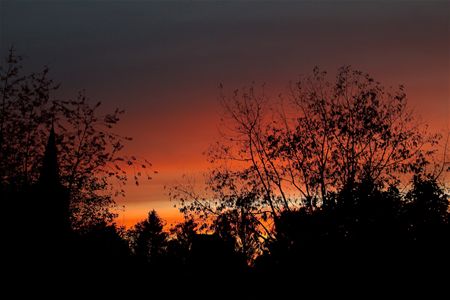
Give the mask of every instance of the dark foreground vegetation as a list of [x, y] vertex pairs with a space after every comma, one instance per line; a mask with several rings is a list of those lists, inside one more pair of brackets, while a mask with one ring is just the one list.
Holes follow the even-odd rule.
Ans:
[[[185, 221], [167, 231], [163, 230], [164, 224], [155, 211], [149, 212], [147, 219], [126, 230], [114, 224], [114, 197], [122, 193], [121, 187], [130, 175], [123, 171], [123, 164], [136, 166], [133, 180], [140, 180], [151, 166], [148, 161], [121, 154], [125, 139], [110, 131], [119, 120], [120, 111], [100, 117], [97, 110], [100, 104], [91, 106], [84, 95], [73, 101], [51, 99], [51, 91], [57, 87], [47, 77], [47, 69], [38, 74], [21, 75], [20, 59], [12, 50], [1, 72], [1, 78], [0, 193], [3, 204], [3, 256], [8, 280], [18, 286], [15, 293], [65, 290], [63, 294], [94, 288], [105, 293], [140, 292], [151, 296], [158, 291], [168, 296], [180, 295], [213, 298], [226, 296], [254, 298], [272, 295], [301, 295], [312, 292], [317, 295], [325, 291], [355, 291], [358, 286], [375, 293], [392, 288], [409, 291], [423, 288], [430, 293], [448, 290], [450, 220], [448, 194], [445, 186], [446, 162], [446, 146], [438, 143], [439, 137], [422, 131], [406, 108], [406, 96], [402, 87], [394, 92], [387, 91], [366, 74], [346, 68], [339, 70], [335, 83], [326, 82], [326, 74], [318, 70], [293, 87], [289, 104], [271, 101], [249, 89], [223, 97], [226, 125], [218, 142], [207, 153], [214, 167], [200, 192], [190, 183], [169, 187], [169, 194], [185, 215]], [[432, 150], [440, 144], [442, 152]]]

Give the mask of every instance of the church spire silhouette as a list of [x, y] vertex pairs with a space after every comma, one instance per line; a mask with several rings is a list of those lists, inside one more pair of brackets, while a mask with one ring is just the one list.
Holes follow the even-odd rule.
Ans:
[[41, 199], [40, 204], [40, 215], [48, 232], [51, 232], [57, 235], [66, 234], [70, 229], [70, 201], [69, 192], [63, 185], [60, 179], [59, 166], [57, 156], [56, 136], [53, 124], [52, 123], [43, 159], [41, 171], [38, 185]]
[[54, 127], [52, 123], [45, 151], [40, 177], [39, 181], [41, 185], [52, 186], [57, 186], [60, 184], [59, 177], [59, 169], [57, 157], [56, 137]]

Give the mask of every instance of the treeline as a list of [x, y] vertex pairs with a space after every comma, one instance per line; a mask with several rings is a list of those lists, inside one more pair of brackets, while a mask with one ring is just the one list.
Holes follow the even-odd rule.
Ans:
[[[115, 197], [124, 194], [122, 187], [132, 177], [135, 182], [150, 175], [151, 164], [147, 160], [124, 154], [123, 148], [129, 138], [116, 135], [113, 130], [120, 119], [121, 109], [105, 115], [99, 115], [100, 102], [92, 105], [83, 93], [75, 100], [52, 99], [52, 91], [58, 87], [48, 77], [48, 68], [39, 73], [23, 74], [20, 58], [11, 50], [1, 71], [0, 191], [4, 209], [5, 258], [13, 262], [10, 277], [28, 284], [35, 282], [61, 282], [69, 289], [88, 286], [144, 289], [148, 286], [159, 289], [162, 282], [178, 286], [180, 293], [189, 294], [209, 287], [224, 295], [234, 295], [240, 290], [246, 291], [243, 297], [262, 295], [270, 291], [301, 294], [303, 290], [337, 283], [350, 288], [358, 284], [381, 285], [406, 281], [409, 287], [431, 281], [438, 287], [444, 287], [448, 276], [448, 263], [450, 224], [449, 203], [445, 177], [448, 168], [446, 143], [440, 145], [441, 135], [428, 133], [408, 108], [404, 88], [387, 89], [365, 73], [345, 67], [338, 70], [335, 80], [330, 83], [326, 73], [316, 68], [311, 75], [292, 85], [288, 94], [274, 100], [254, 87], [235, 91], [228, 95], [222, 90], [223, 115], [219, 139], [206, 153], [212, 167], [202, 186], [196, 186], [188, 180], [168, 189], [169, 197], [176, 202], [186, 220], [165, 232], [164, 223], [153, 210], [146, 219], [127, 231], [115, 224]], [[124, 166], [135, 166], [133, 174], [126, 173]]]
[[198, 223], [191, 219], [176, 225], [167, 232], [162, 229], [164, 224], [155, 211], [149, 212], [148, 218], [127, 231], [119, 230], [112, 225], [104, 227], [115, 233], [117, 240], [122, 240], [128, 251], [122, 252], [148, 272], [199, 272], [212, 275], [217, 272], [228, 274], [247, 272], [257, 272], [264, 273], [268, 276], [274, 276], [276, 272], [301, 275], [303, 273], [326, 272], [328, 277], [334, 269], [337, 272], [354, 268], [361, 273], [381, 271], [381, 276], [393, 276], [388, 273], [400, 265], [406, 270], [398, 269], [404, 276], [407, 268], [422, 266], [440, 269], [445, 263], [449, 247], [448, 242], [450, 237], [448, 196], [434, 179], [416, 176], [409, 191], [403, 195], [395, 186], [383, 191], [372, 182], [368, 181], [356, 183], [353, 190], [342, 190], [330, 196], [333, 205], [314, 210], [303, 208], [282, 212], [275, 221], [273, 231], [274, 237], [264, 241], [262, 245], [253, 245], [264, 250], [249, 262], [241, 247], [233, 229], [232, 221], [224, 214], [214, 221], [209, 233], [204, 233]]
[[[344, 285], [345, 289], [353, 290], [352, 285], [369, 288], [387, 289], [391, 285], [397, 289], [435, 288], [434, 293], [446, 288], [450, 230], [448, 206], [448, 196], [433, 179], [417, 176], [407, 194], [401, 194], [397, 189], [381, 190], [371, 182], [359, 182], [352, 191], [343, 190], [333, 195], [334, 205], [314, 210], [304, 208], [283, 211], [273, 224], [273, 237], [261, 240], [255, 247], [262, 250], [249, 261], [232, 224], [233, 220], [222, 214], [206, 234], [200, 225], [191, 219], [176, 225], [168, 231], [164, 231], [164, 222], [155, 211], [149, 212], [147, 219], [126, 230], [114, 224], [99, 224], [83, 232], [76, 231], [44, 230], [41, 215], [47, 215], [45, 211], [35, 210], [39, 215], [23, 221], [8, 233], [11, 243], [8, 247], [12, 252], [10, 258], [15, 260], [13, 272], [19, 272], [20, 281], [38, 282], [45, 280], [59, 282], [63, 276], [63, 284], [80, 284], [79, 289], [109, 287], [118, 284], [117, 291], [133, 287], [134, 291], [141, 291], [150, 287], [155, 291], [165, 290], [166, 286], [176, 285], [175, 294], [194, 295], [199, 291], [222, 291], [224, 282], [230, 285], [220, 294], [232, 296], [238, 291], [264, 297], [269, 293], [300, 294], [297, 285], [316, 289], [322, 286]], [[48, 196], [38, 197], [34, 194], [33, 199], [48, 200]], [[269, 281], [271, 285], [265, 286], [263, 281]]]

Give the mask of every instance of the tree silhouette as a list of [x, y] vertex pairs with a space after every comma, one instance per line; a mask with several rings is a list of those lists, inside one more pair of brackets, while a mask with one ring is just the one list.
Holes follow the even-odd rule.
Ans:
[[[197, 192], [196, 187], [189, 182], [175, 186], [170, 191], [170, 196], [181, 203], [180, 211], [186, 214], [199, 217], [205, 224], [218, 224], [221, 230], [241, 241], [240, 235], [257, 237], [258, 246], [252, 245], [253, 251], [271, 253], [288, 249], [305, 249], [306, 244], [314, 245], [307, 252], [315, 256], [332, 241], [366, 243], [386, 245], [387, 241], [394, 242], [400, 235], [402, 212], [405, 199], [398, 189], [399, 182], [407, 184], [408, 176], [426, 171], [441, 135], [427, 133], [426, 125], [421, 127], [407, 105], [406, 94], [402, 85], [396, 89], [386, 88], [367, 74], [349, 67], [343, 67], [338, 70], [335, 81], [328, 81], [327, 73], [315, 68], [310, 76], [304, 77], [293, 86], [287, 96], [280, 96], [280, 101], [274, 101], [265, 94], [263, 89], [259, 92], [253, 87], [235, 91], [229, 96], [222, 93], [221, 97], [224, 113], [220, 140], [211, 146], [207, 154], [213, 168], [206, 180], [206, 191]], [[248, 228], [242, 220], [252, 220]], [[292, 250], [294, 258], [300, 250]]]
[[250, 213], [241, 207], [241, 210], [230, 210], [218, 216], [214, 221], [213, 225], [214, 231], [221, 239], [238, 253], [241, 255], [242, 259], [251, 264], [254, 258], [260, 254], [261, 247], [259, 231], [258, 232], [259, 221]]
[[251, 264], [254, 258], [262, 251], [261, 246], [264, 240], [272, 238], [272, 234], [269, 228], [270, 222], [267, 218], [268, 212], [263, 205], [258, 193], [253, 186], [245, 186], [241, 185], [244, 180], [236, 176], [234, 171], [225, 169], [213, 170], [208, 179], [208, 184], [203, 193], [198, 193], [195, 186], [191, 182], [187, 182], [170, 188], [169, 196], [172, 200], [181, 202], [180, 211], [189, 219], [196, 219], [200, 223], [199, 230], [217, 234], [220, 239], [226, 244], [231, 246], [244, 259]]
[[413, 178], [413, 187], [406, 195], [405, 215], [407, 220], [408, 228], [412, 239], [424, 243], [429, 243], [436, 242], [441, 243], [448, 239], [450, 226], [449, 200], [448, 196], [438, 185], [435, 179], [430, 176], [426, 177], [419, 174]]
[[163, 231], [163, 221], [160, 219], [155, 210], [152, 210], [148, 215], [147, 219], [136, 224], [129, 232], [129, 238], [131, 242], [131, 247], [134, 255], [141, 261], [156, 266], [160, 265], [165, 254], [167, 243], [168, 234]]
[[5, 198], [17, 198], [17, 192], [26, 190], [38, 182], [49, 131], [54, 128], [55, 133], [54, 143], [58, 153], [59, 178], [62, 185], [69, 190], [72, 226], [77, 229], [85, 229], [98, 223], [111, 222], [116, 215], [113, 210], [115, 206], [114, 197], [124, 193], [122, 186], [126, 183], [129, 176], [124, 167], [131, 167], [133, 176], [136, 183], [151, 165], [148, 161], [123, 154], [124, 145], [131, 138], [120, 136], [114, 132], [114, 128], [118, 123], [124, 111], [117, 109], [109, 114], [103, 115], [99, 113], [100, 101], [92, 106], [84, 93], [79, 93], [77, 100], [64, 100], [54, 99], [52, 94], [58, 87], [48, 76], [49, 70], [46, 66], [40, 73], [22, 74], [22, 58], [11, 48], [5, 62], [0, 69], [1, 108], [0, 125], [0, 189]]
[[[286, 163], [282, 168], [290, 177], [292, 183], [299, 187], [299, 192], [308, 197], [319, 197], [321, 204], [326, 205], [327, 192], [346, 188], [368, 176], [377, 183], [387, 184], [394, 183], [400, 179], [399, 175], [419, 169], [423, 169], [427, 162], [424, 147], [433, 147], [439, 139], [439, 135], [431, 135], [426, 132], [426, 127], [420, 127], [407, 105], [407, 100], [403, 85], [395, 90], [387, 89], [367, 74], [349, 67], [339, 69], [334, 83], [327, 81], [326, 73], [315, 68], [312, 76], [300, 80], [293, 89], [291, 103], [294, 116], [284, 113], [281, 118], [284, 128], [275, 128], [269, 138], [272, 142], [273, 151], [280, 151], [280, 155]], [[428, 156], [434, 149], [429, 148]]]
[[22, 75], [21, 57], [16, 55], [12, 47], [5, 61], [5, 65], [1, 64], [0, 69], [1, 98], [0, 135], [0, 165], [0, 178], [2, 187], [14, 190], [31, 185], [37, 181], [39, 173], [39, 167], [47, 139], [52, 119], [51, 102], [49, 98], [49, 93], [58, 87], [48, 77], [48, 68], [44, 68], [41, 73], [32, 73], [28, 75]]
[[187, 219], [183, 222], [175, 225], [170, 231], [172, 238], [168, 241], [167, 250], [168, 261], [172, 268], [184, 268], [191, 263], [191, 256], [192, 244], [194, 240], [197, 233], [197, 223], [192, 219]]

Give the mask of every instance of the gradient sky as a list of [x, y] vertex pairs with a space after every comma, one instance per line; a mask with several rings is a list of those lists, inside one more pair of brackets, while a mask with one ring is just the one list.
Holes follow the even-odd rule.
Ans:
[[252, 83], [265, 83], [269, 92], [275, 95], [285, 90], [290, 80], [296, 80], [300, 74], [308, 74], [316, 65], [333, 73], [341, 65], [351, 65], [367, 72], [388, 86], [405, 85], [411, 104], [435, 130], [449, 130], [450, 46], [450, 1], [282, 1], [270, 2], [248, 1], [89, 1], [0, 1], [0, 53], [3, 58], [9, 45], [14, 45], [26, 58], [25, 64], [29, 70], [38, 70], [44, 65], [48, 65], [55, 80], [62, 83], [60, 96], [73, 98], [78, 90], [84, 89], [94, 101], [101, 100], [107, 108], [122, 107], [127, 112], [118, 131], [135, 138], [126, 151], [149, 159], [160, 173], [153, 180], [138, 187], [129, 186], [127, 199], [118, 199], [118, 203], [127, 207], [118, 220], [119, 224], [130, 224], [145, 217], [148, 211], [154, 208], [170, 223], [179, 218], [164, 192], [163, 185], [175, 183], [183, 173], [198, 174], [207, 168], [203, 152], [217, 135], [218, 107], [217, 99], [219, 82], [230, 90]]

